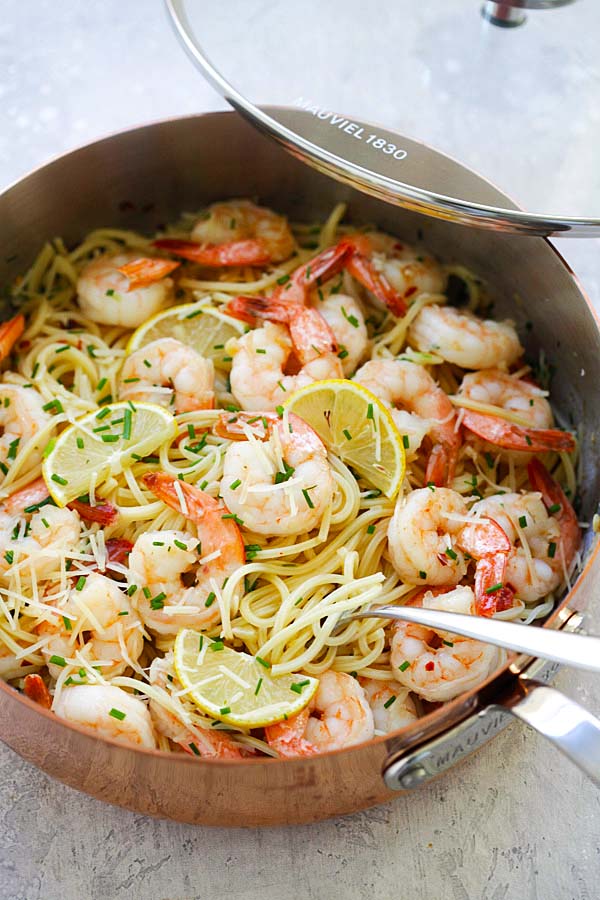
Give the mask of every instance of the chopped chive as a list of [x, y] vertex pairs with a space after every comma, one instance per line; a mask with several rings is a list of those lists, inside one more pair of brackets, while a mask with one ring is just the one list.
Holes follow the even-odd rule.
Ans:
[[86, 583], [86, 577], [82, 575], [78, 579], [74, 588], [78, 591], [82, 591]]
[[96, 389], [96, 391], [100, 391], [104, 388], [107, 383], [107, 379], [108, 378], [104, 377], [98, 382]]
[[527, 526], [527, 516], [523, 515], [519, 517], [518, 521], [521, 528], [526, 528]]
[[127, 592], [126, 592], [129, 597], [133, 596], [136, 592], [138, 588], [137, 589], [137, 585], [133, 584], [127, 588]]
[[151, 599], [150, 605], [153, 610], [158, 610], [164, 608], [164, 601], [167, 595], [163, 592], [161, 592]]
[[99, 433], [104, 432], [108, 430], [110, 430], [110, 424], [104, 424], [106, 425], [99, 426], [93, 429], [94, 434], [95, 433]]
[[192, 423], [188, 423], [187, 428], [188, 435], [191, 440], [194, 440], [196, 436], [196, 433], [194, 425]]
[[52, 474], [51, 479], [52, 480], [57, 483], [64, 486], [68, 484], [68, 480], [56, 474]]
[[407, 435], [403, 435], [402, 438], [403, 446], [405, 449], [409, 449], [409, 438]]
[[126, 713], [122, 712], [122, 711], [115, 708], [113, 708], [109, 711], [109, 715], [116, 719], [121, 721], [125, 719], [126, 717]]
[[146, 586], [143, 589], [144, 597], [145, 595], [146, 599], [150, 599], [151, 593], [150, 589]]
[[347, 440], [350, 441], [352, 438], [352, 436], [348, 429], [343, 429], [343, 433]]
[[6, 561], [9, 565], [12, 565], [14, 558], [14, 551], [10, 550], [9, 550], [5, 552], [4, 557]]
[[154, 541], [152, 542], [153, 546], [164, 546], [164, 541]]
[[282, 418], [283, 416], [284, 410], [283, 406], [279, 405], [277, 406], [276, 407], [276, 412], [279, 418]]
[[266, 349], [260, 348], [256, 348], [255, 352], [258, 354], [266, 354]]
[[16, 439], [9, 443], [9, 449], [7, 455], [7, 459], [14, 460], [16, 457], [18, 446], [20, 442], [20, 438], [16, 438]]
[[0, 463], [0, 472], [1, 470], [4, 475], [8, 475], [7, 474], [9, 470], [5, 463], [1, 462]]
[[246, 545], [245, 548], [246, 559], [250, 561], [255, 557], [258, 552], [262, 549], [260, 545]]
[[56, 655], [52, 655], [49, 660], [50, 663], [64, 668], [67, 664], [65, 659], [61, 656]]
[[261, 678], [259, 678], [254, 692], [255, 696], [258, 695], [259, 691], [260, 691], [263, 680], [262, 676]]
[[199, 757], [201, 755], [199, 750], [195, 743], [194, 742], [190, 742], [188, 746], [189, 746], [192, 751], [194, 755]]
[[281, 276], [276, 280], [277, 284], [281, 285], [286, 284], [289, 280], [290, 282], [290, 274], [286, 274]]
[[70, 349], [70, 345], [66, 343], [66, 345], [60, 347], [55, 350], [55, 353], [58, 354]]
[[525, 435], [525, 439], [527, 444], [530, 446], [532, 446], [532, 442], [531, 438], [527, 435]]
[[271, 664], [259, 656], [257, 655], [256, 654], [255, 658], [258, 663], [264, 667], [268, 669], [271, 668]]
[[71, 621], [68, 617], [64, 616], [62, 616], [63, 621], [64, 625], [66, 631], [71, 631], [72, 629], [72, 625]]
[[41, 520], [45, 528], [50, 528], [50, 526], [46, 518], [42, 518]]
[[63, 413], [64, 409], [59, 399], [55, 399], [43, 405], [42, 409], [45, 411], [49, 411], [53, 410], [57, 413]]
[[187, 545], [183, 542], [177, 539], [174, 540], [174, 545], [179, 549], [187, 551]]
[[223, 408], [228, 411], [234, 413], [239, 412], [241, 408], [238, 406], [234, 404], [226, 404]]
[[489, 452], [485, 452], [485, 457], [488, 468], [492, 469], [494, 466], [494, 461], [492, 456]]
[[143, 363], [147, 368], [151, 368], [152, 367], [152, 363], [149, 360], [145, 359], [144, 358]]
[[36, 362], [32, 370], [32, 377], [34, 380], [36, 376], [40, 366], [39, 362]]
[[106, 296], [107, 296], [111, 297], [115, 295], [115, 290], [111, 288], [110, 288], [106, 290]]
[[410, 662], [406, 660], [398, 667], [400, 671], [404, 672], [405, 670], [409, 668], [410, 664]]
[[314, 509], [314, 503], [310, 497], [308, 491], [317, 486], [315, 485], [310, 488], [302, 489], [302, 492], [304, 497], [307, 504], [310, 509]]
[[104, 418], [108, 415], [110, 414], [110, 410], [107, 408], [98, 412], [95, 417], [98, 421]]
[[492, 594], [502, 589], [503, 588], [503, 584], [504, 583], [500, 582], [486, 589], [485, 592], [487, 594]]
[[76, 441], [77, 446], [80, 450], [84, 449], [84, 443], [83, 439], [79, 436], [77, 436]]
[[132, 412], [136, 412], [136, 408], [132, 401], [131, 400], [127, 400], [127, 403]]
[[310, 680], [307, 679], [301, 682], [291, 684], [289, 689], [296, 693], [301, 694], [304, 686], [310, 684]]
[[142, 380], [138, 377], [130, 377], [132, 378], [123, 379], [123, 383], [136, 383]]
[[230, 489], [233, 490], [237, 489], [241, 484], [242, 483], [240, 479], [236, 479], [235, 481], [230, 484]]
[[372, 534], [374, 533], [376, 529], [374, 524], [370, 524], [367, 528], [367, 532], [368, 534]]
[[562, 507], [560, 503], [554, 503], [548, 508], [548, 512], [551, 514], [557, 513], [557, 512], [561, 511]]
[[425, 571], [421, 570], [419, 572], [419, 576], [422, 580], [426, 580], [427, 578], [427, 574]]
[[91, 358], [96, 358], [95, 349], [93, 345], [87, 345], [86, 349]]
[[348, 313], [343, 305], [341, 309], [343, 315], [346, 319], [353, 327], [358, 328], [359, 326], [359, 322], [356, 316], [352, 314], [348, 314]]
[[447, 646], [449, 647], [453, 647], [454, 646], [454, 642], [449, 641], [445, 640], [442, 640], [442, 643]]
[[108, 394], [98, 400], [99, 405], [104, 405], [112, 403], [113, 399], [112, 394]]
[[384, 704], [384, 708], [388, 709], [396, 701], [397, 697], [396, 695], [392, 695]]
[[132, 426], [132, 411], [128, 408], [124, 410], [123, 435], [123, 440], [130, 440], [131, 436]]
[[373, 404], [369, 402], [367, 412], [367, 418], [373, 420], [374, 416], [373, 409]]
[[222, 514], [221, 518], [224, 520], [233, 520], [240, 526], [244, 524], [244, 521], [235, 514], [233, 513]]
[[106, 434], [102, 434], [101, 437], [102, 441], [107, 443], [116, 442], [120, 439], [119, 435]]
[[451, 548], [449, 547], [445, 549], [445, 555], [449, 558], [453, 560], [457, 560], [457, 553]]
[[205, 607], [210, 607], [214, 602], [216, 598], [215, 594], [212, 590], [207, 597], [205, 601]]
[[555, 542], [550, 542], [548, 548], [548, 557], [550, 558], [554, 558], [555, 556], [557, 546]]
[[227, 706], [225, 707], [220, 708], [220, 714], [222, 715], [226, 715], [230, 714], [231, 710], [231, 708]]
[[214, 640], [209, 646], [212, 651], [214, 652], [218, 652], [223, 650], [224, 648], [224, 642], [221, 640]]
[[338, 358], [342, 360], [348, 357], [349, 353], [349, 351], [342, 345], [340, 345], [340, 348], [338, 354]]

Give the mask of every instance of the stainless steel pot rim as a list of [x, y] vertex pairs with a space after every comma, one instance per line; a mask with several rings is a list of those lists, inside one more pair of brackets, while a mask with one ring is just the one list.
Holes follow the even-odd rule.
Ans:
[[[0, 678], [0, 690], [58, 726], [121, 751], [143, 755], [150, 758], [166, 760], [178, 765], [182, 763], [192, 766], [203, 764], [219, 767], [261, 766], [274, 764], [291, 766], [304, 764], [308, 758], [273, 759], [265, 757], [236, 760], [199, 758], [183, 753], [174, 753], [122, 743], [107, 737], [96, 735], [84, 727], [60, 718], [52, 712], [41, 707]], [[55, 164], [67, 160], [72, 156], [113, 139], [156, 127], [167, 126], [172, 123], [196, 121], [200, 124], [207, 116], [237, 116], [236, 111], [220, 110], [211, 112], [171, 117], [115, 131], [58, 155], [31, 170], [1, 192], [0, 197], [34, 174], [50, 168]], [[445, 704], [442, 708], [450, 721], [455, 710], [454, 723], [465, 718], [477, 709], [479, 693], [507, 675], [515, 675], [527, 667], [533, 660], [529, 659], [516, 670], [514, 666], [516, 657], [512, 655], [503, 666], [498, 669], [477, 687]], [[316, 761], [322, 757], [329, 757], [358, 752], [368, 747], [388, 744], [404, 737], [408, 746], [411, 742], [411, 735], [415, 735], [414, 743], [418, 742], [418, 732], [441, 716], [439, 709], [426, 714], [414, 723], [396, 731], [375, 737], [369, 741], [336, 750], [331, 750], [311, 758]], [[585, 564], [572, 588], [546, 620], [542, 627], [548, 627], [558, 622], [563, 625], [571, 610], [569, 603], [588, 576], [588, 572], [600, 550], [600, 542], [596, 542], [586, 558]], [[548, 238], [538, 238], [547, 244], [568, 272], [600, 330], [600, 317], [571, 267]], [[442, 733], [446, 728], [441, 724], [436, 733]]]

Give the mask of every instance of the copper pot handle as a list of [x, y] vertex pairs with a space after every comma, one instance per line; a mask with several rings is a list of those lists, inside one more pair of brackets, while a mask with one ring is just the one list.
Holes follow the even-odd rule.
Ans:
[[600, 720], [559, 691], [536, 680], [522, 676], [516, 680], [515, 690], [501, 702], [490, 704], [448, 730], [414, 749], [390, 756], [384, 765], [382, 774], [387, 787], [395, 791], [408, 790], [423, 784], [445, 771], [488, 741], [507, 726], [512, 716], [525, 722], [549, 740], [600, 787]]

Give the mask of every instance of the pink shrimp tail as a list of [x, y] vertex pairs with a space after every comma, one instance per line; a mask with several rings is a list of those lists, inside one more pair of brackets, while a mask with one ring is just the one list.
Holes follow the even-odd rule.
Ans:
[[24, 330], [25, 326], [25, 320], [23, 315], [19, 312], [16, 316], [0, 325], [0, 361], [5, 359], [10, 353], [15, 343], [20, 337]]
[[132, 291], [138, 288], [147, 286], [161, 280], [181, 265], [179, 262], [157, 258], [140, 257], [118, 268], [119, 272], [127, 277], [129, 281], [127, 292]]
[[165, 238], [153, 241], [153, 246], [165, 250], [190, 261], [210, 267], [253, 266], [263, 265], [271, 262], [271, 255], [265, 242], [259, 238], [233, 241], [217, 245], [197, 243], [193, 241]]
[[506, 533], [496, 520], [488, 517], [482, 518], [466, 525], [462, 528], [458, 543], [461, 548], [477, 560], [475, 576], [475, 610], [478, 615], [489, 617], [498, 611], [510, 609], [514, 602], [514, 591], [505, 584], [505, 578], [508, 556], [512, 549], [511, 542]]
[[427, 464], [425, 476], [425, 485], [433, 485], [437, 487], [443, 487], [448, 485], [454, 476], [458, 451], [458, 441], [455, 447], [448, 444], [435, 444], [432, 449]]
[[50, 709], [52, 705], [52, 698], [46, 685], [40, 675], [36, 674], [30, 674], [24, 677], [24, 692], [27, 697], [39, 705], [46, 709]]
[[471, 410], [464, 410], [462, 425], [479, 437], [505, 449], [528, 452], [562, 451], [573, 452], [576, 445], [575, 440], [571, 434], [557, 429], [536, 429], [516, 425], [496, 416], [478, 413]]

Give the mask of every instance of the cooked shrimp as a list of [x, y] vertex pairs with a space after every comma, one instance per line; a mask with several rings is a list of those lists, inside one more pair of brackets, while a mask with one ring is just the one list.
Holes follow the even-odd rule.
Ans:
[[135, 351], [125, 359], [120, 375], [119, 388], [119, 398], [139, 402], [146, 401], [172, 409], [178, 414], [201, 409], [211, 409], [214, 403], [214, 369], [212, 360], [203, 357], [190, 347], [173, 338], [160, 338]]
[[11, 319], [0, 324], [0, 361], [6, 359], [9, 355], [15, 343], [24, 331], [25, 324], [25, 320], [23, 315], [19, 313]]
[[[40, 394], [33, 389], [10, 384], [0, 384], [0, 429], [2, 433], [0, 440], [0, 460], [5, 465], [37, 435], [43, 430], [51, 419], [50, 414], [43, 409], [44, 402]], [[39, 444], [33, 444], [30, 453], [31, 465], [41, 462], [44, 442]]]
[[57, 678], [63, 670], [63, 665], [54, 663], [53, 658], [70, 659], [77, 650], [94, 665], [99, 665], [104, 676], [120, 675], [140, 658], [144, 643], [140, 619], [127, 594], [111, 579], [101, 574], [93, 572], [87, 576], [82, 588], [73, 587], [70, 591], [67, 601], [58, 614], [53, 612], [51, 620], [45, 620], [35, 627], [36, 633], [41, 636], [48, 636], [49, 640], [41, 649], [52, 677]]
[[63, 562], [70, 552], [78, 552], [81, 530], [81, 521], [77, 513], [69, 509], [60, 509], [55, 506], [48, 505], [33, 509], [41, 502], [39, 483], [38, 479], [29, 486], [13, 494], [0, 505], [0, 545], [2, 549], [0, 556], [0, 574], [4, 574], [13, 566], [18, 567], [22, 574], [33, 570], [38, 579], [48, 578], [58, 573]]
[[295, 240], [286, 219], [270, 210], [245, 200], [236, 200], [212, 205], [205, 216], [199, 219], [192, 230], [191, 241], [171, 239], [155, 240], [154, 245], [199, 264], [212, 267], [237, 266], [254, 266], [282, 262], [292, 255], [295, 249]]
[[415, 298], [419, 293], [440, 293], [444, 290], [446, 279], [442, 269], [433, 257], [421, 250], [406, 244], [389, 235], [379, 232], [362, 233], [345, 237], [343, 241], [351, 244], [354, 251], [348, 261], [346, 268], [358, 280], [395, 315], [400, 316], [406, 312], [406, 301], [411, 297]]
[[119, 687], [107, 685], [78, 685], [63, 688], [53, 705], [54, 714], [67, 721], [87, 729], [100, 737], [114, 740], [120, 743], [129, 744], [152, 749], [156, 749], [156, 739], [149, 711], [145, 703]]
[[247, 410], [275, 410], [294, 390], [318, 380], [344, 377], [341, 361], [334, 353], [326, 352], [305, 363], [296, 374], [285, 374], [284, 370], [294, 348], [287, 328], [267, 321], [263, 327], [254, 329], [228, 345], [233, 357], [230, 379], [232, 393], [240, 405]]
[[[395, 679], [407, 688], [428, 701], [445, 702], [474, 687], [485, 679], [503, 661], [505, 654], [496, 647], [467, 638], [438, 631], [412, 623], [398, 621], [391, 627], [391, 663]], [[427, 608], [473, 615], [474, 596], [470, 586], [460, 586], [446, 593], [435, 595], [429, 590], [414, 603]]]
[[514, 604], [514, 591], [505, 584], [508, 557], [512, 547], [509, 537], [499, 523], [492, 518], [480, 516], [474, 521], [464, 525], [457, 538], [457, 544], [466, 554], [476, 561], [475, 580], [475, 611], [477, 615], [490, 616], [496, 612], [510, 609]]
[[357, 300], [346, 294], [335, 294], [331, 293], [321, 301], [313, 301], [314, 305], [321, 314], [329, 326], [335, 338], [338, 348], [338, 356], [342, 361], [343, 374], [347, 377], [353, 373], [365, 355], [369, 346], [369, 340], [363, 312], [361, 307]]
[[384, 734], [400, 729], [414, 721], [418, 716], [415, 704], [408, 689], [400, 688], [396, 681], [365, 678], [360, 677], [359, 682], [365, 692], [369, 704], [373, 714], [375, 731]]
[[[392, 408], [392, 414], [399, 429], [408, 424], [407, 434], [410, 450], [414, 453], [420, 444], [419, 436], [424, 432], [430, 435], [433, 445], [426, 472], [425, 481], [438, 486], [449, 483], [453, 475], [461, 439], [455, 429], [456, 413], [451, 401], [424, 367], [406, 360], [370, 360], [359, 369], [355, 376], [355, 380], [370, 390]], [[414, 416], [407, 424], [406, 417], [397, 415], [396, 409], [400, 404]]]
[[486, 498], [473, 505], [472, 514], [476, 516], [489, 516], [498, 522], [510, 540], [511, 548], [506, 567], [505, 583], [513, 589], [517, 597], [526, 603], [533, 603], [556, 589], [565, 580], [573, 562], [580, 540], [580, 531], [575, 512], [558, 484], [552, 479], [539, 461], [533, 460], [528, 468], [531, 483], [537, 492], [509, 493]]
[[[142, 272], [139, 267], [133, 272], [132, 264], [140, 262], [139, 254], [134, 252], [125, 252], [114, 256], [103, 255], [89, 262], [80, 273], [77, 284], [78, 302], [83, 313], [95, 322], [108, 325], [117, 325], [129, 328], [136, 328], [159, 311], [173, 302], [174, 296], [172, 278], [160, 276], [160, 280], [148, 283], [149, 273], [143, 286], [131, 289], [132, 285], [127, 272], [134, 276], [133, 284], [140, 283]], [[155, 273], [164, 272], [164, 268], [154, 267]], [[144, 260], [153, 263], [157, 260]]]
[[425, 583], [431, 585], [453, 587], [464, 577], [467, 567], [464, 557], [456, 542], [467, 516], [467, 506], [461, 495], [451, 489], [430, 487], [413, 491], [405, 498], [399, 498], [388, 528], [388, 546], [391, 561], [402, 580], [409, 584]]
[[430, 305], [422, 309], [411, 324], [408, 331], [408, 341], [411, 346], [424, 352], [434, 352], [445, 360], [467, 369], [484, 369], [510, 366], [521, 356], [523, 350], [512, 321], [501, 322], [490, 320], [483, 320], [471, 313], [448, 306]]
[[[198, 726], [193, 724], [180, 698], [171, 696], [171, 703], [175, 702], [181, 711], [181, 718], [177, 717], [171, 710], [154, 698], [150, 698], [149, 709], [155, 730], [175, 743], [188, 753], [205, 758], [217, 758], [240, 759], [243, 755], [238, 747], [227, 734], [222, 731]], [[150, 683], [164, 690], [170, 685], [181, 687], [174, 674], [173, 653], [169, 652], [164, 658], [155, 657], [150, 667], [149, 676]]]
[[206, 628], [219, 622], [221, 615], [219, 599], [224, 581], [245, 562], [244, 542], [239, 528], [233, 518], [222, 518], [229, 513], [222, 504], [196, 487], [175, 479], [165, 473], [154, 472], [144, 475], [144, 485], [170, 507], [183, 514], [196, 529], [196, 535], [184, 531], [169, 530], [145, 532], [138, 537], [129, 558], [130, 581], [137, 586], [136, 605], [146, 626], [159, 634], [176, 634], [182, 627]]
[[533, 384], [496, 369], [487, 369], [465, 375], [458, 396], [520, 414], [531, 424], [527, 426], [517, 425], [500, 417], [467, 409], [464, 410], [462, 423], [465, 428], [494, 445], [517, 452], [541, 452], [553, 450], [573, 451], [576, 445], [572, 434], [553, 428], [552, 410], [546, 398], [547, 392]]
[[347, 674], [327, 670], [320, 677], [317, 692], [307, 708], [291, 719], [265, 728], [265, 737], [270, 746], [277, 750], [281, 757], [302, 757], [339, 749], [370, 740], [374, 733], [373, 715], [364, 690], [355, 678]]
[[258, 417], [238, 412], [235, 424], [228, 421], [232, 416], [222, 415], [216, 427], [217, 433], [235, 439], [225, 453], [221, 494], [226, 505], [250, 531], [267, 535], [293, 535], [307, 532], [318, 526], [333, 497], [334, 481], [325, 446], [314, 430], [303, 420], [292, 414], [284, 418], [272, 413], [264, 413]]

